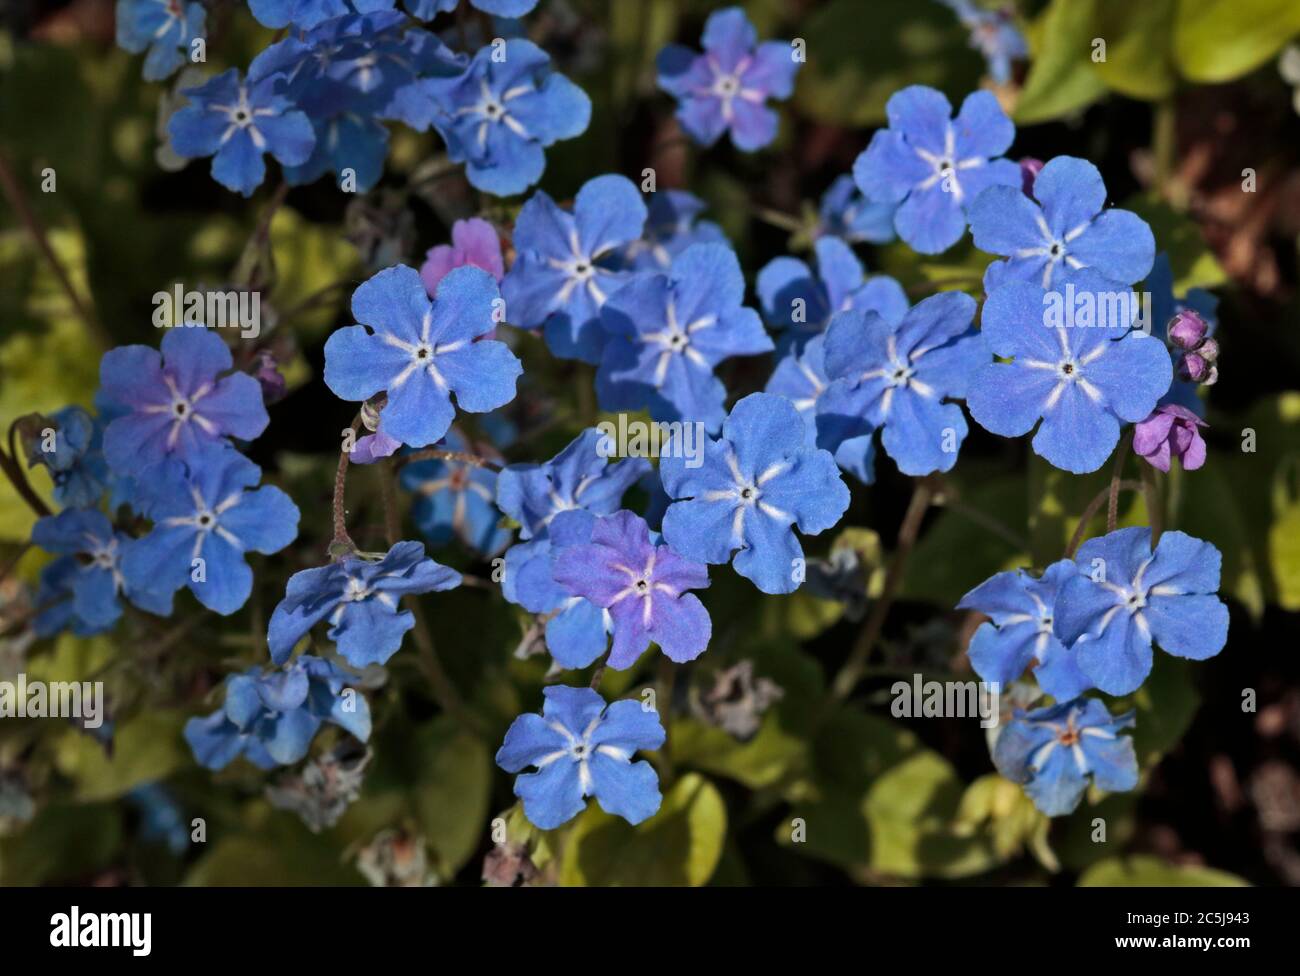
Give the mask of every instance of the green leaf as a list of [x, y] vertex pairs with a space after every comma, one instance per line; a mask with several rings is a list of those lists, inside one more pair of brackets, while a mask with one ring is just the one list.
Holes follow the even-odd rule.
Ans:
[[706, 778], [692, 773], [682, 776], [665, 795], [658, 814], [635, 827], [618, 817], [606, 814], [593, 802], [577, 819], [565, 845], [559, 876], [562, 885], [617, 886], [653, 885], [700, 886], [708, 882], [718, 864], [726, 834], [726, 809], [719, 792]]
[[1173, 24], [1173, 46], [1175, 58], [1183, 75], [1192, 81], [1213, 83], [1232, 80], [1253, 70], [1274, 57], [1300, 30], [1300, 5], [1291, 0], [1180, 0]]
[[84, 881], [87, 875], [110, 865], [121, 843], [121, 823], [119, 813], [111, 805], [52, 805], [42, 808], [24, 830], [0, 839], [0, 882], [7, 886]]
[[482, 838], [488, 811], [492, 763], [488, 749], [481, 739], [462, 729], [450, 718], [442, 717], [424, 726], [408, 745], [414, 772], [412, 794], [415, 814], [428, 843], [436, 855], [438, 871], [445, 877], [457, 872], [476, 850]]
[[1161, 99], [1171, 94], [1177, 83], [1169, 27], [1173, 17], [1177, 0], [1145, 0], [1135, 3], [1103, 3], [1095, 5], [1092, 24], [1092, 36], [1106, 40], [1106, 59], [1093, 64], [1094, 69], [1109, 88], [1126, 95], [1147, 100]]
[[68, 730], [57, 745], [56, 764], [62, 773], [76, 782], [76, 797], [83, 801], [110, 800], [121, 796], [137, 786], [165, 778], [194, 761], [180, 736], [186, 716], [179, 711], [149, 711], [119, 723], [115, 731], [111, 758], [100, 743], [78, 730]]
[[1300, 609], [1300, 499], [1290, 503], [1280, 514], [1269, 530], [1269, 548], [1270, 564], [1277, 591], [1277, 602], [1284, 609], [1293, 612]]
[[775, 785], [786, 779], [807, 760], [807, 743], [781, 726], [779, 715], [769, 711], [758, 731], [751, 740], [742, 743], [722, 729], [691, 719], [683, 719], [673, 723], [669, 737], [674, 762], [691, 766], [738, 781], [751, 789], [759, 789]]
[[1028, 30], [1032, 53], [1029, 72], [1014, 111], [1015, 121], [1021, 125], [1044, 122], [1070, 115], [1087, 106], [1105, 93], [1105, 86], [1092, 61], [1092, 22], [1096, 9], [1096, 0], [1054, 0]]
[[185, 877], [184, 884], [188, 886], [304, 886], [357, 885], [364, 883], [363, 877], [349, 864], [344, 862], [335, 846], [323, 838], [311, 834], [304, 828], [298, 831], [279, 830], [270, 835], [260, 828], [256, 833], [240, 834], [219, 840], [208, 854], [200, 859]]
[[1084, 872], [1078, 882], [1078, 886], [1093, 887], [1105, 886], [1114, 887], [1235, 887], [1248, 886], [1248, 882], [1238, 876], [1211, 868], [1173, 865], [1151, 856], [1135, 856], [1127, 858], [1111, 858], [1094, 865]]

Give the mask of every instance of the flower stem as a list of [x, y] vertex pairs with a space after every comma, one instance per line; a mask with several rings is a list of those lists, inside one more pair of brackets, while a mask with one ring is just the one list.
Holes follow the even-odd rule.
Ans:
[[1107, 515], [1107, 533], [1115, 531], [1117, 525], [1119, 486], [1124, 465], [1133, 436], [1131, 428], [1121, 441], [1117, 450], [1109, 489]]
[[1155, 469], [1150, 464], [1141, 464], [1142, 487], [1147, 509], [1148, 518], [1152, 533], [1151, 544], [1154, 549], [1164, 529], [1164, 506], [1163, 497], [1156, 475]]
[[[349, 452], [345, 449], [341, 449], [335, 476], [332, 504], [333, 526], [333, 534], [329, 549], [329, 555], [333, 561], [338, 561], [356, 552], [357, 548], [346, 528], [346, 514], [345, 499], [346, 481], [349, 462]], [[360, 412], [349, 427], [354, 435], [359, 431], [362, 422]]]
[[873, 605], [871, 611], [847, 659], [836, 676], [831, 688], [830, 701], [836, 703], [844, 701], [856, 686], [871, 654], [880, 637], [886, 617], [901, 585], [908, 559], [917, 539], [923, 518], [930, 506], [934, 493], [930, 482], [924, 479], [917, 482], [910, 502], [899, 529], [896, 549], [887, 571], [880, 596]]
[[397, 468], [401, 468], [407, 464], [422, 460], [433, 459], [458, 462], [499, 471], [502, 466], [499, 462], [470, 453], [434, 448], [425, 448], [401, 455], [394, 459], [394, 463]]
[[31, 487], [19, 458], [16, 445], [17, 420], [9, 428], [7, 440], [8, 453], [0, 449], [0, 470], [4, 473], [19, 495], [38, 517], [46, 517], [52, 512]]
[[1081, 515], [1075, 531], [1063, 554], [1063, 558], [1072, 558], [1083, 540], [1090, 522], [1100, 508], [1103, 503], [1123, 490], [1136, 491], [1141, 490], [1142, 486], [1140, 482], [1134, 481], [1119, 481], [1112, 484], [1097, 494], [1090, 502]]

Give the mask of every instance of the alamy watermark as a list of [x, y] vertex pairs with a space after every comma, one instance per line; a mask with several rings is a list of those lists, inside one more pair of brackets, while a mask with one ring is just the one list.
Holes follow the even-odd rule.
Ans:
[[1063, 289], [1045, 292], [1043, 299], [1043, 325], [1048, 328], [1112, 328], [1126, 331], [1131, 328], [1150, 335], [1153, 325], [1151, 292], [1135, 292], [1131, 290], [1101, 291], [1090, 289], [1077, 289], [1073, 283], [1067, 283]]
[[600, 437], [596, 447], [598, 455], [604, 458], [621, 457], [661, 458], [666, 457], [683, 458], [687, 468], [699, 468], [702, 464], [707, 434], [704, 423], [699, 421], [675, 421], [671, 422], [630, 420], [626, 414], [619, 414], [617, 422], [603, 421], [597, 424]]
[[1000, 682], [923, 680], [922, 674], [914, 674], [911, 681], [901, 680], [894, 682], [890, 689], [892, 694], [891, 713], [897, 718], [963, 718], [978, 717], [982, 728], [992, 728], [999, 724], [1000, 711], [999, 706]]
[[16, 681], [0, 681], [0, 718], [54, 718], [79, 719], [85, 729], [97, 729], [103, 724], [103, 681], [61, 682], [28, 681], [25, 673], [18, 673]]
[[234, 290], [186, 290], [181, 283], [176, 283], [171, 291], [158, 291], [152, 297], [154, 309], [152, 320], [155, 328], [188, 327], [238, 328], [243, 339], [258, 338], [261, 330], [261, 316], [260, 293], [256, 291]]

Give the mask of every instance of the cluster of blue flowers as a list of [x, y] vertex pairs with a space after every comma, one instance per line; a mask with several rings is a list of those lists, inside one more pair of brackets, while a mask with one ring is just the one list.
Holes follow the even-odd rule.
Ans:
[[[1106, 207], [1106, 188], [1093, 164], [1067, 156], [1032, 165], [1007, 158], [1016, 130], [991, 91], [974, 92], [955, 111], [941, 92], [913, 85], [888, 100], [888, 124], [826, 193], [818, 212], [813, 264], [780, 256], [759, 271], [755, 311], [736, 254], [699, 199], [680, 189], [643, 194], [620, 174], [589, 179], [568, 208], [540, 189], [524, 202], [511, 231], [514, 256], [507, 268], [496, 229], [484, 220], [457, 222], [452, 245], [432, 250], [422, 271], [400, 264], [374, 274], [352, 294], [353, 323], [326, 341], [324, 381], [340, 399], [357, 403], [367, 430], [351, 460], [367, 464], [403, 451], [401, 485], [415, 496], [413, 519], [433, 546], [456, 539], [485, 558], [503, 553], [503, 596], [537, 618], [556, 669], [631, 668], [653, 643], [674, 663], [705, 652], [713, 624], [696, 591], [709, 587], [709, 565], [727, 564], [764, 594], [793, 593], [804, 579], [802, 541], [836, 526], [851, 502], [842, 472], [872, 483], [876, 441], [904, 475], [951, 471], [969, 431], [965, 412], [994, 435], [1032, 438], [1032, 449], [1060, 470], [1095, 472], [1114, 451], [1124, 426], [1145, 421], [1174, 391], [1174, 353], [1135, 324], [1126, 304], [1076, 328], [1073, 302], [1168, 278], [1149, 227], [1133, 213]], [[215, 180], [248, 195], [263, 181], [268, 151], [292, 185], [330, 173], [364, 191], [381, 178], [391, 120], [438, 133], [474, 188], [499, 196], [523, 193], [543, 176], [546, 147], [586, 130], [591, 101], [529, 40], [499, 38], [469, 56], [413, 24], [454, 7], [454, 0], [356, 4], [338, 0], [253, 0], [259, 22], [292, 30], [253, 61], [185, 92], [190, 101], [169, 122], [173, 149], [183, 157], [211, 156]], [[276, 552], [296, 536], [297, 508], [231, 445], [258, 436], [268, 421], [258, 388], [211, 331], [169, 332], [159, 354], [139, 346], [111, 351], [104, 359], [101, 421], [72, 410], [60, 416], [61, 442], [43, 459], [68, 510], [37, 525], [36, 543], [63, 557], [46, 568], [45, 591], [69, 597], [43, 613], [43, 627], [95, 632], [120, 615], [119, 598], [162, 614], [183, 585], [217, 613], [233, 613], [251, 592], [245, 552]], [[1127, 725], [1087, 692], [1130, 695], [1152, 670], [1152, 647], [1200, 660], [1221, 650], [1228, 632], [1215, 548], [1181, 533], [1126, 528], [1089, 542], [1039, 576], [1002, 572], [966, 595], [960, 606], [990, 615], [971, 640], [970, 659], [982, 679], [1007, 684], [1030, 672], [1056, 705], [1017, 715], [997, 739], [994, 762], [1052, 816], [1074, 809], [1086, 787], [1132, 789], [1138, 774]], [[362, 553], [336, 531], [331, 563], [294, 574], [268, 625], [270, 665], [228, 679], [223, 709], [186, 727], [198, 761], [216, 770], [242, 755], [263, 768], [302, 759], [321, 724], [331, 721], [364, 741], [370, 717], [345, 668], [310, 651], [317, 624], [352, 668], [386, 663], [416, 623], [400, 599], [458, 587], [461, 574], [428, 558], [420, 541], [396, 541], [386, 554]], [[542, 713], [516, 717], [497, 756], [533, 824], [548, 830], [573, 818], [593, 795], [605, 810], [638, 824], [659, 809], [655, 768], [632, 757], [665, 741], [660, 715], [637, 701], [606, 702], [594, 689], [549, 685]], [[610, 461], [598, 430], [587, 429], [547, 463], [505, 465], [454, 427], [458, 412], [487, 415], [513, 401], [523, 369], [503, 323], [541, 336], [552, 355], [593, 365], [599, 406], [707, 430], [698, 459], [675, 438], [661, 448], [657, 472], [641, 457]], [[680, 128], [704, 147], [728, 133], [735, 149], [752, 152], [774, 141], [780, 120], [767, 101], [790, 97], [803, 56], [800, 43], [762, 42], [739, 7], [709, 16], [700, 52], [673, 44], [658, 55], [658, 85], [677, 100]], [[912, 304], [897, 280], [867, 273], [852, 245], [900, 239], [922, 255], [951, 249], [967, 233], [989, 255], [979, 329], [976, 298], [949, 290]], [[146, 76], [168, 75], [202, 27], [201, 6], [119, 0], [119, 35], [130, 50], [149, 48]], [[1025, 54], [1023, 39], [1005, 19], [953, 2], [999, 82]], [[721, 363], [776, 352], [767, 386], [730, 406]], [[92, 505], [106, 492], [155, 524], [143, 538], [129, 538]], [[490, 15], [519, 17], [533, 0], [473, 0]], [[634, 485], [651, 492], [645, 517], [623, 506]]]

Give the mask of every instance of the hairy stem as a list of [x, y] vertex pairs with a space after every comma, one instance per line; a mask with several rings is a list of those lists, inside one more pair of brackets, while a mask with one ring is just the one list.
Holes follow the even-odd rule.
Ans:
[[1075, 531], [1063, 554], [1063, 558], [1072, 558], [1083, 540], [1090, 522], [1104, 503], [1119, 492], [1124, 490], [1133, 491], [1141, 490], [1141, 483], [1136, 481], [1114, 482], [1095, 496], [1090, 502], [1081, 515]]
[[399, 468], [416, 461], [431, 459], [460, 462], [493, 470], [500, 470], [502, 466], [499, 462], [470, 453], [433, 448], [425, 448], [401, 455], [394, 459], [395, 466]]
[[[335, 476], [332, 504], [333, 526], [333, 534], [329, 549], [331, 560], [338, 561], [356, 552], [357, 547], [347, 531], [345, 497], [347, 473], [349, 464], [349, 452], [345, 449], [341, 449]], [[362, 422], [360, 412], [349, 427], [354, 436], [359, 430]]]
[[1124, 465], [1133, 436], [1131, 428], [1120, 442], [1113, 465], [1108, 497], [1107, 520], [1107, 533], [1115, 531], [1118, 517], [1118, 499], [1122, 473]]

